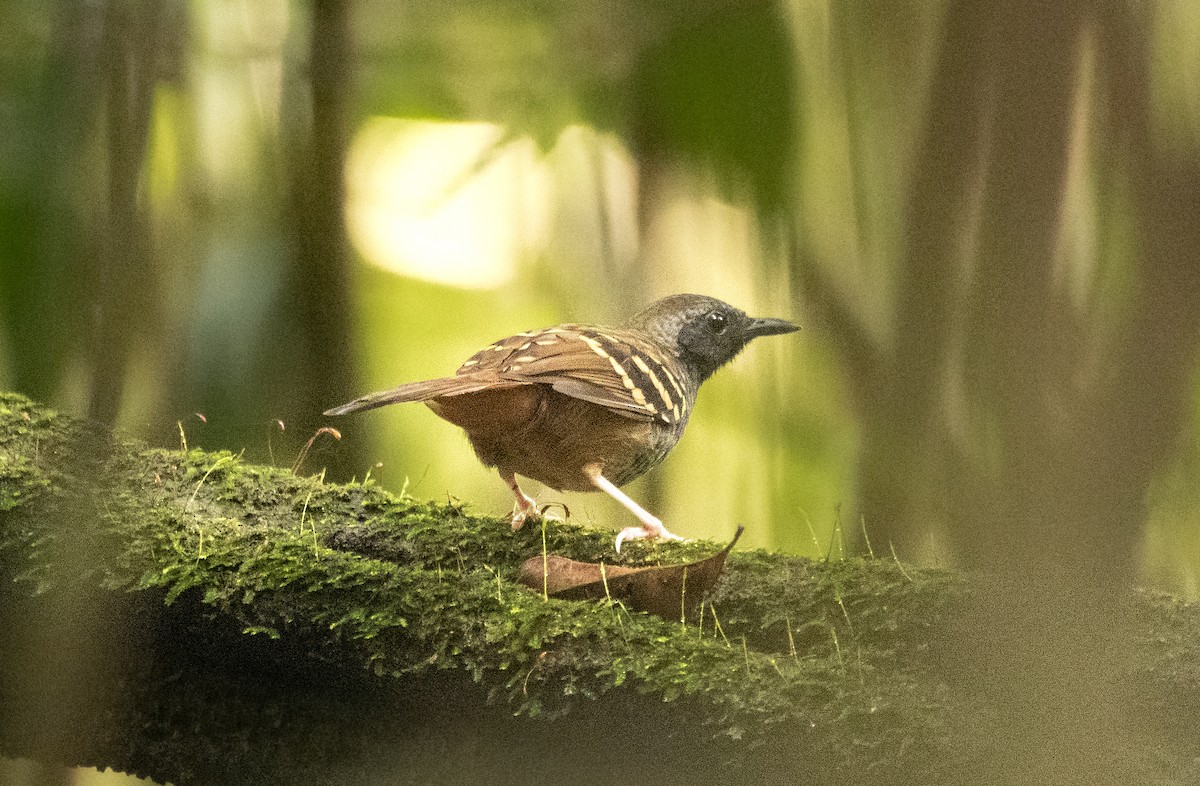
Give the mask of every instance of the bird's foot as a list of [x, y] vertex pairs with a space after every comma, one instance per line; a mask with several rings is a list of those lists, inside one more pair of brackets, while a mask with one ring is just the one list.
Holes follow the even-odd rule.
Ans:
[[509, 518], [513, 531], [517, 530], [523, 527], [526, 522], [538, 523], [544, 521], [564, 521], [563, 517], [548, 512], [551, 507], [557, 506], [562, 507], [565, 516], [569, 516], [569, 511], [563, 503], [551, 503], [538, 507], [531, 498], [527, 498], [528, 505], [524, 505], [519, 502], [515, 506]]
[[638, 539], [667, 540], [681, 542], [686, 542], [686, 539], [669, 532], [661, 522], [646, 523], [639, 527], [627, 527], [617, 534], [615, 547], [618, 554], [620, 552], [622, 543]]
[[551, 503], [543, 506], [539, 509], [535, 500], [523, 491], [518, 484], [515, 473], [507, 470], [500, 470], [501, 477], [513, 492], [515, 499], [514, 508], [509, 518], [513, 531], [518, 530], [528, 521], [540, 522], [544, 520], [561, 521], [559, 517], [547, 513], [548, 509], [555, 506], [562, 507], [564, 515], [569, 516], [569, 511], [564, 503]]
[[539, 514], [535, 506], [524, 507], [518, 504], [514, 508], [509, 517], [511, 526], [514, 531], [522, 528], [527, 521], [535, 521], [539, 519]]
[[514, 508], [510, 516], [511, 527], [514, 531], [522, 528], [527, 520], [536, 520], [539, 515], [536, 503], [534, 499], [522, 491], [517, 483], [514, 475], [510, 474], [504, 477], [515, 496]]

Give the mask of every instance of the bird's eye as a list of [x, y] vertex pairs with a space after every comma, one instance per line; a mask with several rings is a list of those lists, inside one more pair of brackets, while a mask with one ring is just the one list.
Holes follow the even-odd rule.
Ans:
[[707, 325], [709, 330], [716, 334], [721, 334], [727, 329], [727, 318], [725, 314], [719, 311], [712, 311], [707, 316]]

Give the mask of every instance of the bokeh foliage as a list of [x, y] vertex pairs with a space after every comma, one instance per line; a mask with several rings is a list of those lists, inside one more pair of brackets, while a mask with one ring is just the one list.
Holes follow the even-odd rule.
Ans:
[[[1068, 752], [1103, 743], [1111, 703], [1098, 686], [1058, 696], [1068, 674], [1118, 668], [1111, 589], [1139, 577], [1196, 593], [1197, 348], [1200, 332], [1200, 12], [1188, 1], [859, 3], [846, 0], [511, 3], [115, 0], [5, 4], [0, 23], [0, 384], [172, 446], [183, 440], [287, 466], [321, 424], [320, 410], [370, 389], [443, 372], [495, 337], [560, 320], [614, 321], [661, 293], [699, 290], [806, 326], [801, 335], [763, 342], [706, 386], [688, 435], [663, 468], [632, 490], [682, 533], [725, 538], [739, 520], [751, 525], [745, 543], [817, 555], [852, 547], [985, 567], [997, 577], [964, 635], [967, 677], [1011, 694], [1015, 721], [1003, 728], [1014, 749], [1057, 729]], [[516, 149], [526, 171], [481, 219], [511, 208], [521, 251], [506, 283], [482, 290], [416, 280], [366, 264], [347, 232], [357, 134], [376, 118], [493, 125], [498, 140], [460, 167], [446, 200]], [[417, 407], [341, 421], [342, 441], [318, 440], [303, 469], [341, 479], [372, 470], [387, 485], [434, 499], [453, 494], [493, 513], [507, 506], [504, 489], [478, 466], [454, 431]], [[566, 497], [579, 519], [615, 525], [622, 517], [605, 499]], [[1028, 772], [1084, 772], [1091, 753], [1051, 763], [1032, 756]], [[541, 206], [529, 209], [524, 192], [537, 179]]]
[[[0, 151], [0, 238], [4, 384], [170, 444], [185, 435], [207, 446], [246, 448], [252, 457], [289, 464], [331, 402], [420, 375], [444, 374], [477, 346], [507, 332], [563, 319], [615, 321], [659, 293], [706, 290], [756, 310], [793, 316], [810, 330], [785, 345], [758, 346], [708, 387], [687, 440], [640, 492], [694, 534], [722, 536], [739, 520], [804, 521], [748, 534], [749, 543], [821, 554], [839, 526], [928, 559], [962, 553], [961, 520], [997, 484], [1023, 427], [1073, 446], [1081, 429], [1060, 415], [1110, 394], [1134, 406], [1118, 378], [1146, 379], [1148, 370], [1120, 359], [1141, 355], [1180, 370], [1142, 403], [1165, 414], [1129, 482], [1118, 553], [1136, 553], [1146, 521], [1155, 576], [1193, 587], [1190, 489], [1169, 468], [1192, 448], [1193, 321], [1140, 326], [1139, 320], [1188, 310], [1190, 169], [1200, 120], [1187, 75], [1196, 76], [1197, 15], [1181, 2], [1144, 8], [1076, 2], [1037, 18], [973, 3], [569, 3], [153, 3], [122, 0], [104, 4], [19, 4], [6, 9], [2, 101], [10, 130]], [[364, 266], [349, 246], [342, 219], [348, 150], [360, 126], [377, 116], [497, 124], [504, 133], [456, 182], [467, 182], [515, 140], [530, 139], [554, 186], [545, 241], [528, 244], [510, 283], [483, 292], [423, 283]], [[341, 423], [346, 440], [318, 444], [313, 465], [345, 478], [378, 464], [388, 482], [503, 507], [504, 496], [447, 428], [418, 410]], [[566, 499], [589, 519], [612, 523], [620, 516], [601, 500]], [[1144, 493], [1153, 480], [1161, 514], [1148, 520]], [[604, 164], [615, 148], [625, 151], [624, 171]]]

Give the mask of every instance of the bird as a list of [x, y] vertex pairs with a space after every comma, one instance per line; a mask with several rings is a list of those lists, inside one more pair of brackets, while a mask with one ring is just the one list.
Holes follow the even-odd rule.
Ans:
[[612, 327], [570, 323], [516, 333], [487, 346], [462, 363], [453, 376], [412, 382], [364, 396], [325, 411], [325, 416], [338, 416], [403, 402], [424, 402], [435, 414], [464, 430], [480, 462], [497, 471], [516, 499], [510, 519], [513, 530], [540, 516], [535, 500], [520, 487], [518, 474], [560, 491], [597, 491], [609, 494], [637, 518], [640, 526], [623, 528], [616, 537], [616, 552], [627, 541], [641, 539], [684, 540], [619, 489], [660, 463], [682, 437], [702, 384], [757, 337], [791, 333], [800, 328], [785, 319], [749, 317], [744, 311], [711, 296], [677, 293], [652, 302], [621, 325]]

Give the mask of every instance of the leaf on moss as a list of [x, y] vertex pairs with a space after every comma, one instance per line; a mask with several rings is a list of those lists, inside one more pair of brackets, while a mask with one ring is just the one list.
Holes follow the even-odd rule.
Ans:
[[551, 597], [572, 600], [595, 600], [605, 598], [621, 602], [630, 609], [648, 612], [669, 620], [692, 619], [698, 616], [701, 600], [715, 584], [721, 573], [727, 556], [745, 529], [740, 526], [731, 542], [719, 552], [703, 560], [682, 565], [638, 567], [634, 568], [576, 561], [557, 555], [534, 556], [523, 562], [518, 581], [536, 591], [545, 591]]

